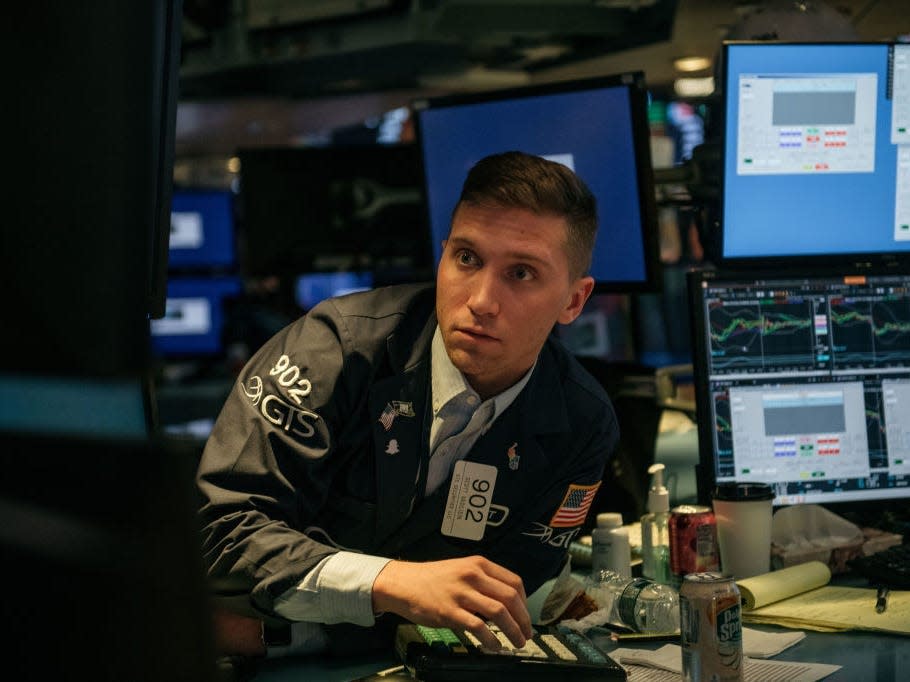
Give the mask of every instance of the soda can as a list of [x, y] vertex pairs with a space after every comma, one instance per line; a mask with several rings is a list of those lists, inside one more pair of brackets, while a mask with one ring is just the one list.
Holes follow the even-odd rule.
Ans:
[[683, 580], [679, 595], [682, 660], [682, 678], [684, 682], [743, 682], [743, 666], [741, 604], [740, 592], [731, 576], [716, 572], [690, 573]]
[[671, 509], [669, 520], [670, 565], [674, 586], [679, 587], [684, 576], [690, 573], [720, 571], [720, 565], [716, 531], [716, 521], [710, 506], [682, 505]]

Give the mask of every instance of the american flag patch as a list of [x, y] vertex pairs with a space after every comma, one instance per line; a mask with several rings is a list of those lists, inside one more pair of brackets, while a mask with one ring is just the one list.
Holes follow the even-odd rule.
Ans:
[[399, 401], [391, 401], [385, 408], [378, 420], [383, 426], [386, 431], [389, 431], [396, 417], [400, 416], [405, 417], [414, 417], [415, 413], [411, 402]]
[[390, 403], [388, 403], [378, 420], [383, 426], [386, 431], [390, 430], [395, 418], [398, 414], [397, 408]]
[[561, 504], [548, 525], [552, 527], [568, 527], [581, 525], [584, 521], [588, 511], [600, 486], [600, 482], [587, 486], [571, 484]]

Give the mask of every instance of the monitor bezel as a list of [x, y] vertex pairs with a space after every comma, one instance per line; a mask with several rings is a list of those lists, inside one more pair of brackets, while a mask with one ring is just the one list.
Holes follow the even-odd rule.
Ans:
[[[716, 484], [716, 471], [714, 465], [713, 419], [705, 419], [711, 416], [709, 385], [709, 369], [706, 365], [707, 351], [705, 335], [700, 332], [705, 323], [700, 293], [703, 283], [722, 282], [726, 280], [763, 279], [773, 280], [823, 277], [828, 278], [869, 277], [906, 276], [906, 271], [897, 272], [892, 269], [879, 267], [870, 269], [819, 267], [808, 266], [797, 270], [778, 269], [748, 270], [728, 268], [692, 268], [687, 273], [687, 292], [689, 313], [691, 321], [693, 382], [696, 410], [696, 428], [698, 439], [696, 473], [697, 500], [701, 504], [712, 505], [712, 491]], [[826, 499], [804, 504], [818, 504], [844, 512], [869, 512], [875, 509], [905, 508], [910, 498], [910, 487], [906, 487], [904, 494], [892, 497], [858, 500], [840, 500]], [[775, 509], [794, 505], [775, 503]]]
[[[643, 71], [630, 71], [593, 77], [466, 93], [450, 94], [419, 98], [412, 101], [415, 136], [419, 150], [420, 169], [423, 180], [424, 209], [426, 213], [426, 229], [432, 233], [432, 210], [428, 200], [425, 160], [423, 152], [423, 126], [421, 119], [424, 112], [448, 107], [522, 99], [540, 96], [610, 88], [623, 88], [627, 90], [635, 161], [644, 276], [641, 280], [596, 280], [593, 293], [652, 293], [661, 291], [662, 275], [659, 254], [657, 211], [655, 188], [650, 148], [650, 130], [648, 120], [649, 95]], [[599, 215], [607, 215], [605, 207], [598, 205]], [[434, 268], [436, 259], [434, 252], [433, 256]], [[509, 151], [505, 148], [495, 151]]]
[[824, 254], [768, 254], [753, 256], [726, 256], [726, 193], [727, 183], [726, 160], [731, 152], [732, 139], [726, 133], [730, 113], [729, 108], [731, 95], [729, 62], [731, 50], [742, 46], [793, 47], [806, 46], [823, 47], [854, 46], [892, 46], [898, 44], [892, 40], [821, 41], [739, 40], [724, 40], [721, 49], [721, 82], [720, 103], [722, 136], [722, 161], [719, 182], [720, 187], [718, 241], [719, 247], [717, 263], [722, 268], [756, 271], [766, 270], [771, 267], [832, 268], [855, 270], [858, 274], [881, 274], [882, 270], [893, 270], [910, 267], [910, 249], [906, 252], [883, 251], [879, 252], [851, 252]]

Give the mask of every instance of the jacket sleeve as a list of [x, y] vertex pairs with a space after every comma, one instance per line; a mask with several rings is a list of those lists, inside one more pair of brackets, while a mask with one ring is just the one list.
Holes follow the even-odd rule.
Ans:
[[330, 304], [321, 306], [275, 335], [254, 355], [242, 371], [217, 420], [200, 462], [196, 480], [203, 501], [200, 510], [203, 555], [214, 596], [232, 602], [233, 608], [258, 615], [271, 614], [274, 599], [295, 584], [321, 560], [338, 550], [308, 536], [305, 530], [327, 500], [330, 484], [346, 461], [336, 448], [342, 424], [349, 422], [365, 392], [345, 382], [343, 374], [357, 374], [345, 366], [347, 334], [334, 308]]

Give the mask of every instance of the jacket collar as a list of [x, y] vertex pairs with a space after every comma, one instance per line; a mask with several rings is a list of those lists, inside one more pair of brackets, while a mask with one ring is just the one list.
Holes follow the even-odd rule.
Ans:
[[558, 367], [558, 360], [552, 346], [552, 341], [548, 340], [544, 345], [538, 358], [536, 366], [525, 388], [516, 401], [521, 404], [523, 425], [527, 433], [549, 433], [564, 432], [569, 429], [568, 407]]
[[[428, 362], [430, 346], [437, 323], [435, 308], [432, 306], [423, 325], [418, 322], [400, 328], [388, 337], [387, 342], [388, 356], [394, 373], [409, 372], [413, 370], [422, 362]], [[433, 301], [435, 299], [435, 287], [432, 292]]]

